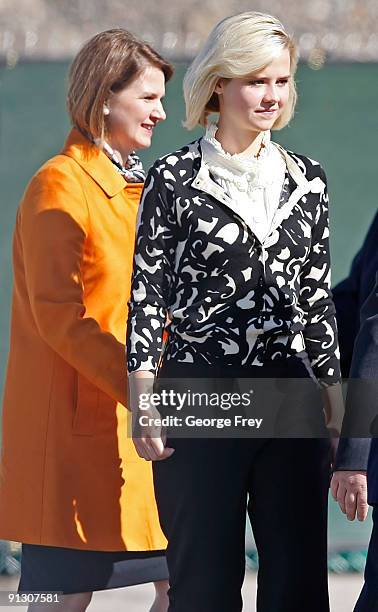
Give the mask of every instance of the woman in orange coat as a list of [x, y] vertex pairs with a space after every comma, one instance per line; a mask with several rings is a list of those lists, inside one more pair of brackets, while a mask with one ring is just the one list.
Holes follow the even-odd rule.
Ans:
[[[63, 591], [65, 610], [85, 611], [93, 590], [155, 581], [157, 593], [152, 611], [166, 611], [167, 570], [164, 553], [166, 541], [160, 529], [151, 476], [151, 465], [137, 456], [128, 429], [130, 424], [126, 408], [125, 335], [137, 209], [143, 185], [143, 169], [133, 150], [149, 147], [155, 124], [166, 117], [161, 101], [173, 68], [150, 47], [120, 28], [95, 35], [81, 50], [71, 66], [68, 97], [68, 108], [73, 127], [61, 153], [46, 162], [34, 175], [19, 206], [14, 237], [14, 281], [10, 349], [3, 409], [3, 438], [0, 489], [0, 537], [23, 542], [20, 591]], [[39, 609], [36, 603], [30, 609]]]

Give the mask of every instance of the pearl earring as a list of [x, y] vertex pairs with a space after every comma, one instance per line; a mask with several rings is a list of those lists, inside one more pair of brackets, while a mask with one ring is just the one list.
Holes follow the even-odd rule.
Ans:
[[104, 104], [103, 110], [103, 114], [107, 116], [108, 115], [110, 114], [110, 109], [105, 105]]

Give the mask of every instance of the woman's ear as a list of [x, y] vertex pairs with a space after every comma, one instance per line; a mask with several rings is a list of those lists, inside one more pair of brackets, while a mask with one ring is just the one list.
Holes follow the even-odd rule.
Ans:
[[215, 86], [214, 91], [214, 92], [218, 94], [222, 94], [224, 89], [225, 81], [225, 79], [221, 78], [219, 78]]

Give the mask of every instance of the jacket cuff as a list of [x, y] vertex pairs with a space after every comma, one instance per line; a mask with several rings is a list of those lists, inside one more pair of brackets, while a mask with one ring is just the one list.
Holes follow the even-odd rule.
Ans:
[[371, 443], [371, 438], [340, 438], [339, 444], [333, 469], [335, 471], [340, 471], [344, 470], [349, 471], [366, 471], [367, 469]]

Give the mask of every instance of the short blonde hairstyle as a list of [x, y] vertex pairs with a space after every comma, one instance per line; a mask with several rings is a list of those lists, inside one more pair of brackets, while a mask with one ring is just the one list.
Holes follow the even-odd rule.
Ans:
[[273, 16], [259, 12], [245, 12], [224, 19], [214, 27], [204, 45], [187, 70], [184, 80], [184, 93], [186, 108], [186, 120], [183, 125], [191, 130], [198, 125], [206, 126], [208, 115], [214, 112], [219, 112], [219, 99], [214, 90], [219, 78], [246, 78], [263, 69], [285, 49], [289, 49], [290, 61], [289, 100], [281, 115], [277, 119], [272, 129], [282, 129], [290, 120], [293, 114], [297, 98], [294, 76], [297, 67], [298, 57], [297, 47], [292, 37], [288, 35], [280, 21]]
[[70, 67], [67, 100], [67, 108], [72, 124], [86, 135], [103, 140], [106, 135], [106, 122], [104, 117], [103, 108], [111, 92], [117, 93], [125, 87], [142, 72], [146, 66], [151, 65], [162, 70], [166, 82], [170, 79], [173, 73], [173, 66], [159, 55], [149, 44], [139, 40], [126, 30], [120, 28], [105, 31], [97, 34], [88, 41], [79, 52]]

